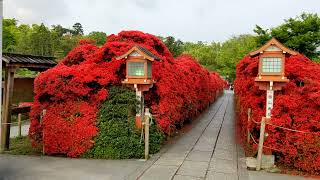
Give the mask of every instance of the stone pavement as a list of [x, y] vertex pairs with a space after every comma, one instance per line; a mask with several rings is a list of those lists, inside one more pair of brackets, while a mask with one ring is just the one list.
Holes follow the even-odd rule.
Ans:
[[153, 164], [142, 172], [137, 178], [141, 180], [226, 180], [304, 180], [304, 177], [268, 173], [263, 171], [258, 172], [254, 171], [248, 171], [246, 167], [244, 154], [240, 146], [236, 144], [235, 131], [235, 121], [234, 100], [232, 91], [225, 91], [224, 96], [220, 97], [207, 111], [203, 113], [199, 120], [194, 123], [191, 130], [170, 144], [165, 147], [166, 150], [152, 160]]
[[233, 94], [228, 92], [209, 108], [208, 112], [203, 114], [201, 118], [188, 133], [179, 138], [155, 161], [153, 165], [146, 170], [139, 178], [140, 180], [155, 179], [153, 180], [159, 179], [163, 180], [168, 179], [172, 179], [176, 180], [183, 179], [220, 179], [237, 179], [241, 176], [238, 172], [238, 162], [237, 147], [235, 142], [234, 133], [235, 130], [234, 125]]
[[119, 180], [128, 179], [135, 176], [134, 173], [148, 163], [137, 160], [105, 160], [83, 159], [78, 159], [64, 158], [44, 156], [24, 156], [10, 155], [0, 154], [0, 180], [92, 180]]

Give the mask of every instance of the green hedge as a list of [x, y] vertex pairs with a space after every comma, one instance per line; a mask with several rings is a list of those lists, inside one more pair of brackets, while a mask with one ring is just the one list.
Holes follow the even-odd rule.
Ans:
[[[112, 87], [109, 91], [108, 99], [102, 104], [97, 115], [97, 126], [99, 129], [99, 134], [94, 138], [95, 143], [94, 147], [88, 151], [82, 156], [92, 158], [124, 159], [131, 158], [140, 158], [144, 157], [144, 140], [140, 144], [141, 130], [135, 129], [135, 111], [137, 104], [136, 96], [134, 92], [124, 87]], [[164, 138], [163, 134], [157, 130], [155, 123], [150, 128], [150, 153], [153, 154], [159, 151]]]

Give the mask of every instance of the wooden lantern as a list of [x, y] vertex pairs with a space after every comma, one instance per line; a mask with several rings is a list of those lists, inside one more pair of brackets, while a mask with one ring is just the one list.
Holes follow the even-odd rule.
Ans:
[[135, 45], [137, 46], [132, 47], [128, 52], [116, 58], [117, 60], [126, 58], [126, 79], [121, 82], [124, 84], [133, 85], [141, 91], [146, 91], [151, 87], [154, 82], [152, 78], [152, 63], [155, 61], [160, 61], [160, 59], [145, 48], [140, 46]]
[[116, 58], [117, 60], [122, 59], [126, 59], [126, 79], [122, 81], [122, 83], [129, 86], [133, 86], [136, 91], [137, 98], [140, 102], [138, 109], [139, 110], [136, 115], [135, 122], [138, 129], [142, 129], [142, 122], [144, 119], [144, 101], [143, 92], [149, 90], [153, 85], [154, 81], [152, 78], [152, 63], [155, 61], [160, 61], [160, 58], [159, 58], [143, 47], [137, 45], [132, 47], [128, 52]]
[[287, 54], [290, 55], [295, 55], [298, 53], [296, 52], [291, 50], [286, 47], [274, 38], [270, 39], [267, 43], [257, 50], [248, 54], [251, 56], [259, 56], [259, 68], [258, 77], [256, 77], [255, 81], [257, 86], [259, 86], [259, 89], [264, 90], [270, 89], [271, 84], [274, 91], [275, 90], [281, 90], [281, 88], [285, 85], [288, 80], [285, 76], [285, 57]]
[[271, 113], [273, 107], [274, 95], [274, 90], [280, 90], [289, 80], [285, 76], [285, 59], [286, 55], [295, 55], [298, 53], [291, 50], [286, 47], [274, 38], [273, 38], [267, 42], [267, 43], [257, 50], [249, 54], [249, 55], [253, 57], [255, 56], [259, 56], [259, 66], [258, 75], [255, 79], [256, 85], [262, 90], [266, 90], [266, 116], [262, 117], [260, 129], [260, 133], [258, 150], [256, 170], [261, 170], [261, 165], [262, 159], [265, 127], [266, 123], [270, 120], [272, 114]]

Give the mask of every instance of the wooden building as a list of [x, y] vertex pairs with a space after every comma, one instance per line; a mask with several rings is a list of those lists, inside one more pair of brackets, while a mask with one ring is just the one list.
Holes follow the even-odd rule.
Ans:
[[31, 55], [27, 55], [8, 53], [3, 53], [2, 58], [2, 71], [4, 76], [2, 84], [3, 85], [2, 90], [3, 90], [2, 101], [2, 106], [1, 129], [1, 143], [0, 150], [3, 151], [9, 148], [10, 132], [11, 116], [13, 109], [13, 105], [12, 107], [13, 102], [14, 82], [15, 82], [14, 78], [17, 68], [26, 68], [30, 70], [42, 72], [56, 65], [57, 63], [54, 57], [35, 56]]

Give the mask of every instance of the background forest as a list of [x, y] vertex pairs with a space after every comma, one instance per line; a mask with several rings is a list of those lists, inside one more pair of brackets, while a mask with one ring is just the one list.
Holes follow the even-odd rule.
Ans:
[[[253, 34], [245, 34], [234, 36], [224, 42], [184, 42], [171, 36], [160, 38], [166, 45], [175, 57], [185, 53], [189, 54], [198, 59], [200, 64], [211, 70], [217, 71], [228, 80], [233, 81], [235, 78], [235, 66], [243, 56], [254, 50], [263, 44], [273, 36], [290, 48], [304, 54], [314, 61], [320, 62], [320, 18], [318, 14], [310, 14], [304, 13], [296, 17], [287, 19], [280, 25], [266, 30], [258, 25], [253, 29]], [[43, 24], [31, 24], [33, 25], [24, 24], [15, 19], [3, 19], [3, 51], [16, 53], [49, 56], [54, 56], [59, 60], [66, 56], [67, 53], [76, 46], [81, 39], [93, 39], [99, 47], [106, 42], [107, 33], [96, 31], [85, 34], [81, 23], [75, 23], [71, 28], [67, 28], [60, 25], [53, 25], [49, 28]], [[21, 69], [18, 73], [21, 75], [27, 75], [31, 73]]]

